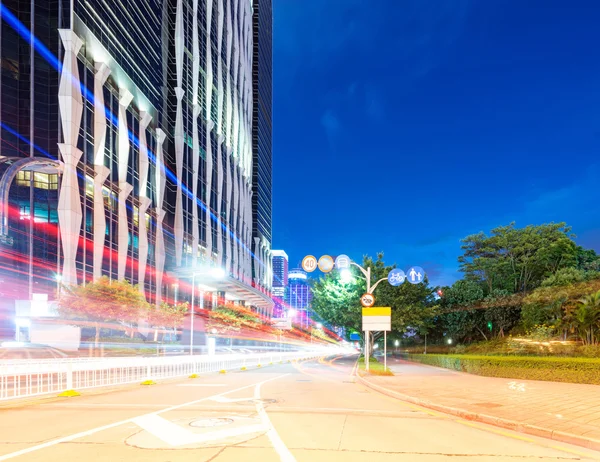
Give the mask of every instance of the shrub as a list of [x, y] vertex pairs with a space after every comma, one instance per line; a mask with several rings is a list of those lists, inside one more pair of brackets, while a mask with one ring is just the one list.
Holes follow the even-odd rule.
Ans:
[[492, 377], [502, 377], [516, 379], [550, 381], [589, 384], [600, 384], [600, 359], [592, 358], [540, 357], [516, 356], [451, 355], [418, 355], [410, 354], [407, 359], [421, 363], [473, 374]]

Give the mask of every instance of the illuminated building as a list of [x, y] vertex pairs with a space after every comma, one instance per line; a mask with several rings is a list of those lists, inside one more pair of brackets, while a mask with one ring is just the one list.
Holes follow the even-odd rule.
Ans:
[[[189, 299], [189, 287], [193, 274], [199, 290], [255, 307], [265, 314], [270, 314], [270, 251], [254, 252], [253, 194], [270, 204], [270, 188], [257, 195], [253, 181], [254, 91], [271, 85], [253, 77], [254, 33], [252, 2], [239, 0], [177, 0], [124, 2], [117, 0], [10, 0], [2, 2], [0, 106], [1, 145], [0, 150], [0, 189], [3, 193], [0, 221], [1, 270], [5, 299], [32, 298], [33, 293], [45, 293], [54, 299], [58, 280], [67, 286], [106, 277], [139, 283], [151, 302]], [[205, 285], [202, 271], [217, 267], [224, 268], [227, 277]], [[254, 258], [260, 258], [261, 275], [253, 277]], [[270, 244], [270, 216], [260, 222], [267, 231]], [[271, 53], [266, 43], [259, 54]]]

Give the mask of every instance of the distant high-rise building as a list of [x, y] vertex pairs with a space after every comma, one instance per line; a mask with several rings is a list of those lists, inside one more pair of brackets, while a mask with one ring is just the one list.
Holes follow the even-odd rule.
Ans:
[[274, 296], [282, 298], [285, 293], [285, 289], [288, 284], [288, 263], [289, 261], [288, 256], [284, 250], [273, 250], [272, 253], [273, 277], [272, 284], [272, 293]]
[[272, 243], [272, 26], [273, 22], [272, 7], [272, 0], [252, 0], [253, 42], [252, 77], [253, 102], [252, 125], [252, 152], [253, 156], [252, 171], [252, 222], [253, 250], [256, 257], [253, 261], [253, 279], [260, 287], [268, 289], [272, 281], [271, 251]]
[[274, 308], [274, 315], [278, 317], [284, 313], [284, 303], [285, 291], [288, 284], [288, 256], [284, 250], [273, 250], [272, 253], [273, 278], [272, 283], [272, 294], [275, 305]]
[[306, 326], [309, 324], [309, 320], [311, 316], [311, 312], [312, 292], [308, 280], [307, 273], [301, 269], [294, 269], [288, 272], [288, 283], [285, 300], [288, 308], [296, 311], [296, 318], [299, 323]]

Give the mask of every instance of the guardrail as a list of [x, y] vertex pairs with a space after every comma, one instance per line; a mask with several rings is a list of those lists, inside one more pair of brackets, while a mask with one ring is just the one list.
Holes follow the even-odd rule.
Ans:
[[79, 358], [64, 358], [52, 360], [19, 360], [5, 361], [0, 364], [0, 401], [57, 393], [66, 391], [120, 385], [153, 380], [182, 377], [191, 375], [222, 371], [231, 371], [290, 360], [308, 359], [323, 355], [326, 351], [311, 351], [280, 352], [248, 354], [180, 356], [162, 357], [123, 357], [87, 358], [83, 360]]

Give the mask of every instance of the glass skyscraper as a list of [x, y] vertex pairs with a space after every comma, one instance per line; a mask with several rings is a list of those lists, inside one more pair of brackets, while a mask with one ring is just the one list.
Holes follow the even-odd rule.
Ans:
[[253, 0], [253, 62], [252, 66], [253, 88], [253, 116], [252, 139], [253, 161], [253, 192], [252, 201], [254, 252], [260, 258], [253, 260], [253, 275], [264, 285], [271, 285], [272, 273], [271, 261], [272, 237], [272, 20], [272, 0]]
[[[45, 293], [54, 298], [57, 283], [80, 284], [104, 276], [139, 283], [151, 302], [189, 298], [191, 280], [198, 284], [197, 293], [213, 291], [230, 300], [250, 305], [269, 315], [273, 303], [267, 294], [270, 287], [270, 193], [271, 8], [261, 0], [259, 10], [245, 0], [3, 0], [1, 29], [0, 124], [2, 141], [0, 145], [0, 274], [3, 300], [31, 299], [33, 293]], [[268, 214], [260, 214], [260, 225], [255, 225], [253, 197], [268, 204]], [[268, 37], [259, 48], [260, 76], [254, 75], [255, 35]], [[256, 118], [256, 93], [267, 95], [259, 114], [268, 112], [266, 124]], [[268, 171], [266, 176], [252, 171], [263, 167], [267, 150], [255, 148], [255, 137], [268, 147]], [[213, 267], [224, 268], [227, 277], [218, 281], [209, 279]], [[256, 246], [257, 228], [268, 244]]]

